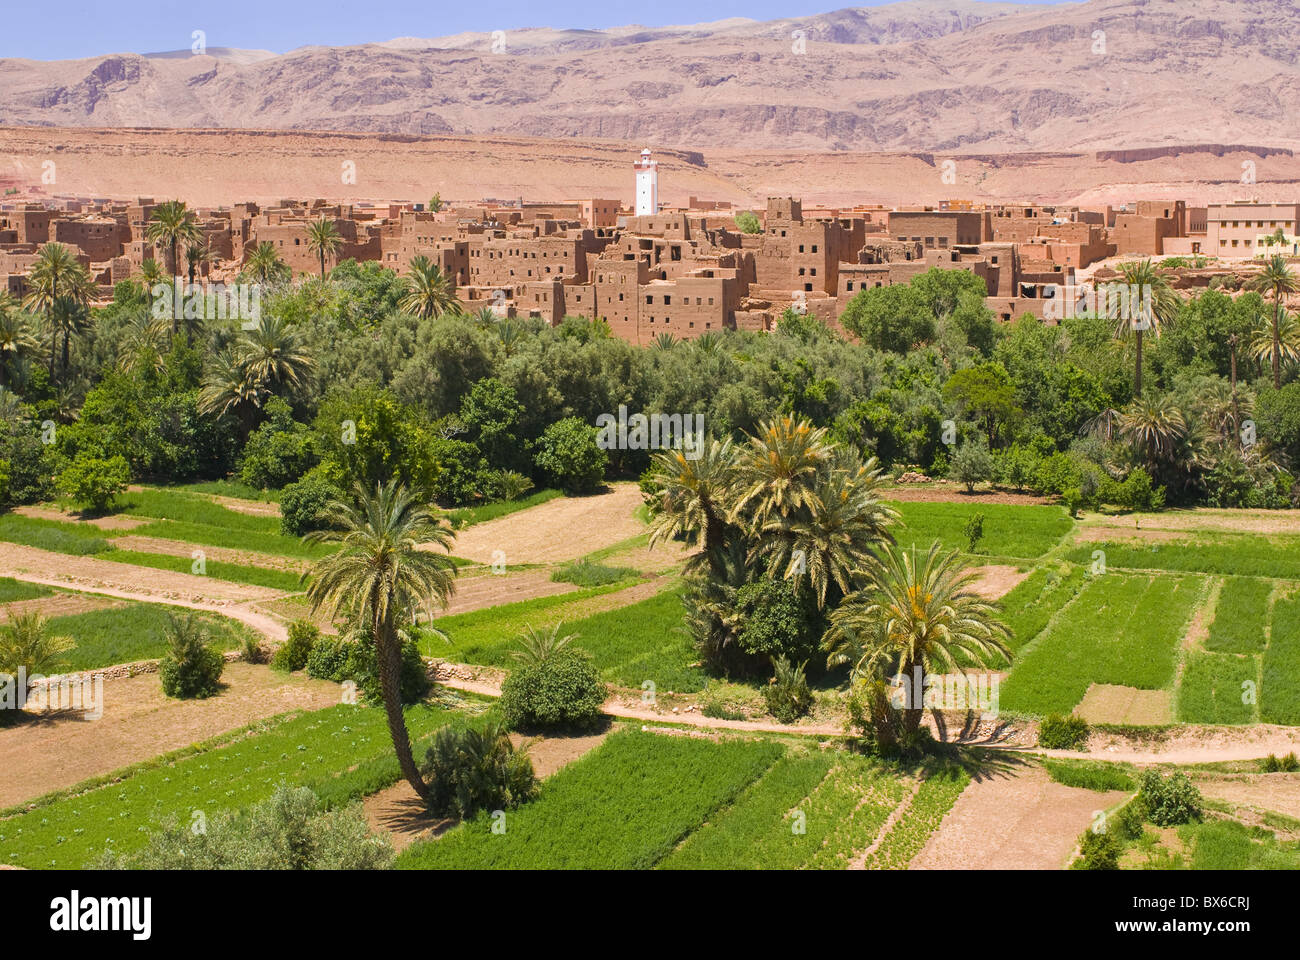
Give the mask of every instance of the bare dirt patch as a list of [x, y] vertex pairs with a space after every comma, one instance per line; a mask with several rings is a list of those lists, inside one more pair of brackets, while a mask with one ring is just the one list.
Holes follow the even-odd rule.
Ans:
[[219, 695], [203, 700], [174, 700], [164, 696], [156, 673], [105, 681], [103, 714], [98, 720], [82, 719], [80, 713], [67, 712], [42, 716], [13, 727], [0, 728], [0, 807], [16, 804], [122, 768], [272, 716], [294, 710], [316, 710], [340, 702], [340, 686], [298, 674], [288, 675], [264, 667], [231, 661], [223, 672], [224, 689]]
[[1172, 722], [1172, 694], [1165, 690], [1145, 690], [1126, 686], [1092, 683], [1080, 702], [1073, 711], [1090, 723], [1141, 725], [1157, 725]]
[[1275, 812], [1300, 819], [1300, 773], [1270, 773], [1272, 774], [1236, 775], [1229, 778], [1196, 777], [1197, 785], [1207, 797]]
[[120, 602], [103, 596], [76, 594], [55, 594], [55, 595], [10, 603], [0, 606], [0, 623], [6, 622], [13, 616], [17, 616], [35, 610], [48, 618], [59, 617], [97, 610], [125, 606]]
[[455, 592], [448, 606], [439, 615], [457, 614], [499, 605], [570, 592], [577, 589], [573, 584], [552, 581], [550, 569], [536, 569], [494, 574], [485, 568], [470, 575], [463, 574], [457, 579]]
[[46, 506], [33, 505], [13, 508], [15, 513], [33, 518], [72, 523], [88, 524], [107, 531], [128, 530], [148, 524], [152, 520], [121, 514], [114, 514], [96, 517], [84, 517], [80, 514]]
[[1077, 838], [1093, 821], [1096, 812], [1112, 807], [1127, 795], [1121, 791], [1098, 792], [1069, 787], [1053, 782], [1044, 769], [1036, 765], [1023, 765], [1007, 770], [999, 770], [972, 780], [922, 850], [910, 863], [909, 869], [1061, 869], [1073, 851]]
[[493, 563], [502, 551], [506, 564], [533, 563], [555, 563], [578, 558], [602, 548], [614, 545], [644, 532], [646, 527], [632, 514], [642, 501], [637, 484], [619, 482], [606, 492], [584, 497], [563, 497], [493, 520], [471, 526], [458, 534], [451, 551], [457, 556], [483, 563]]
[[217, 495], [210, 495], [210, 499], [220, 505], [237, 512], [255, 516], [279, 518], [281, 516], [279, 504], [259, 501], [253, 501]]
[[1136, 521], [1138, 531], [1155, 530], [1187, 532], [1210, 531], [1245, 533], [1300, 535], [1300, 510], [1238, 510], [1211, 508], [1193, 508], [1172, 510], [1151, 514], [1129, 514], [1121, 515], [1089, 514], [1081, 527], [1134, 531]]
[[1007, 594], [1029, 575], [1028, 571], [1022, 571], [1012, 565], [986, 565], [973, 569], [977, 577], [971, 588], [982, 597], [992, 600], [996, 600]]
[[73, 556], [0, 541], [0, 574], [18, 579], [94, 590], [99, 592], [126, 591], [135, 598], [168, 601], [180, 599], [209, 603], [235, 603], [281, 596], [283, 592], [260, 586], [232, 583], [207, 577], [118, 563], [87, 556]]

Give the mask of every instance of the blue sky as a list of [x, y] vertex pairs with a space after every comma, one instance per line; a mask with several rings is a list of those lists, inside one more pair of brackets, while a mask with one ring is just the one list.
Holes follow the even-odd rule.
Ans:
[[172, 0], [122, 0], [121, 5], [100, 0], [65, 0], [56, 4], [4, 0], [0, 20], [0, 56], [48, 60], [78, 58], [116, 52], [152, 52], [190, 48], [192, 31], [204, 30], [208, 45], [283, 51], [306, 45], [344, 45], [385, 40], [400, 36], [437, 37], [463, 32], [538, 26], [593, 29], [634, 23], [650, 26], [699, 22], [741, 16], [759, 20], [803, 16], [851, 6], [880, 6], [879, 0], [861, 0], [857, 3], [832, 0], [555, 0], [543, 3], [514, 0], [477, 0], [471, 3], [448, 3], [443, 0], [217, 0], [205, 4], [185, 5]]

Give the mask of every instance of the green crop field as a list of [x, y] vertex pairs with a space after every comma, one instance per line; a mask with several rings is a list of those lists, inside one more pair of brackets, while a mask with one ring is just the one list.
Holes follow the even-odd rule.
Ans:
[[1256, 653], [1264, 650], [1273, 584], [1269, 581], [1231, 576], [1225, 580], [1217, 601], [1214, 618], [1205, 645], [1209, 650], [1226, 653]]
[[[132, 603], [125, 606], [107, 608], [53, 618], [49, 621], [49, 633], [71, 637], [77, 646], [65, 655], [66, 669], [77, 671], [140, 660], [160, 658], [166, 651], [164, 632], [172, 615], [185, 616], [187, 611], [152, 603]], [[233, 649], [238, 646], [246, 630], [237, 622], [214, 614], [194, 613], [196, 618], [207, 625], [211, 635], [220, 649]]]
[[5, 577], [0, 577], [0, 604], [17, 602], [47, 596], [53, 593], [53, 590], [42, 585], [26, 583]]
[[[149, 833], [170, 817], [188, 824], [197, 810], [208, 816], [221, 810], [246, 807], [270, 795], [279, 784], [311, 786], [326, 805], [341, 803], [389, 785], [397, 779], [397, 767], [382, 710], [341, 704], [321, 711], [275, 718], [255, 725], [218, 744], [170, 760], [139, 766], [99, 786], [55, 798], [32, 809], [0, 812], [0, 861], [30, 868], [79, 868], [95, 861], [107, 848], [123, 854], [145, 846]], [[407, 717], [413, 738], [425, 737], [452, 718], [452, 712], [428, 706], [409, 707]]]
[[772, 741], [713, 741], [628, 730], [613, 734], [600, 748], [568, 766], [544, 784], [539, 799], [505, 814], [505, 833], [493, 833], [491, 814], [483, 813], [434, 841], [414, 843], [399, 859], [398, 866], [410, 869], [635, 869], [655, 866], [715, 811], [733, 800], [777, 760], [783, 749]]
[[1200, 577], [1158, 577], [1110, 573], [1091, 579], [1050, 628], [1020, 656], [1000, 690], [1000, 708], [1031, 714], [1068, 713], [1079, 703], [1091, 682], [1151, 689], [1171, 687], [1174, 677], [1177, 649], [1204, 585]]
[[1148, 544], [1136, 544], [1130, 541], [1097, 542], [1073, 548], [1066, 556], [1075, 562], [1090, 563], [1093, 550], [1104, 550], [1107, 567], [1135, 570], [1161, 570], [1252, 577], [1300, 579], [1300, 538], [1221, 533], [1217, 532], [1188, 537], [1184, 540], [1152, 542]]
[[1293, 595], [1277, 601], [1274, 607], [1270, 640], [1262, 659], [1262, 677], [1260, 685], [1260, 717], [1263, 722], [1283, 724], [1300, 725], [1300, 596]]
[[1058, 544], [1074, 527], [1074, 522], [1062, 507], [1030, 505], [903, 501], [889, 504], [900, 512], [901, 523], [891, 529], [900, 545], [924, 550], [936, 539], [947, 547], [966, 550], [967, 543], [964, 531], [967, 520], [976, 513], [983, 514], [983, 538], [978, 547], [981, 553], [989, 556], [1031, 559], [1042, 556]]
[[98, 528], [87, 525], [12, 514], [0, 515], [0, 540], [72, 555], [91, 555], [114, 549]]
[[[299, 592], [305, 589], [298, 574], [283, 570], [217, 561], [206, 559], [204, 575], [220, 580], [261, 586], [293, 593]], [[193, 573], [194, 560], [187, 557], [127, 550], [116, 550], [104, 555], [103, 559], [116, 562], [184, 573]]]
[[1185, 722], [1231, 724], [1251, 723], [1258, 719], [1253, 696], [1247, 697], [1247, 689], [1253, 690], [1258, 683], [1258, 657], [1226, 653], [1192, 651], [1185, 662], [1177, 696], [1177, 718]]

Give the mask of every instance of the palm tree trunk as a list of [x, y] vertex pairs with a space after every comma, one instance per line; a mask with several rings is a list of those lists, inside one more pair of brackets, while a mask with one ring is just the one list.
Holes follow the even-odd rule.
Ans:
[[1239, 447], [1241, 444], [1241, 435], [1240, 412], [1237, 391], [1237, 361], [1236, 354], [1237, 338], [1235, 334], [1230, 339], [1230, 357], [1231, 391], [1233, 410], [1234, 431]]
[[1273, 340], [1272, 363], [1272, 371], [1275, 390], [1280, 388], [1280, 311], [1281, 307], [1280, 300], [1280, 291], [1275, 291], [1275, 309], [1272, 328]]
[[325, 278], [325, 252], [323, 248], [320, 253], [320, 257], [321, 279], [324, 280]]
[[911, 684], [910, 702], [905, 703], [903, 729], [905, 736], [909, 739], [920, 727], [924, 714], [925, 673], [924, 664], [918, 663], [909, 664], [904, 681]]
[[382, 695], [390, 734], [398, 760], [401, 773], [426, 805], [432, 802], [431, 794], [420, 773], [414, 760], [410, 740], [403, 713], [400, 686], [401, 662], [401, 648], [390, 625], [384, 624], [376, 629], [377, 658]]
[[65, 379], [68, 371], [70, 358], [70, 332], [65, 330], [63, 337], [62, 360], [62, 368]]
[[[175, 284], [175, 278], [178, 273], [178, 268], [175, 237], [170, 242], [171, 268], [171, 282]], [[179, 333], [179, 316], [176, 310], [173, 308], [173, 328], [172, 332], [173, 340]]]
[[1140, 398], [1142, 391], [1142, 369], [1143, 347], [1143, 332], [1140, 328], [1135, 330], [1136, 340], [1135, 390], [1135, 398]]

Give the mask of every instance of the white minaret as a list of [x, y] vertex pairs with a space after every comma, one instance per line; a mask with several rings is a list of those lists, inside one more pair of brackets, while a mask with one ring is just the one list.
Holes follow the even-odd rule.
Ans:
[[636, 197], [635, 212], [637, 216], [655, 216], [658, 212], [657, 167], [657, 162], [651, 159], [651, 151], [645, 148], [641, 153], [639, 160], [634, 163], [636, 174]]

